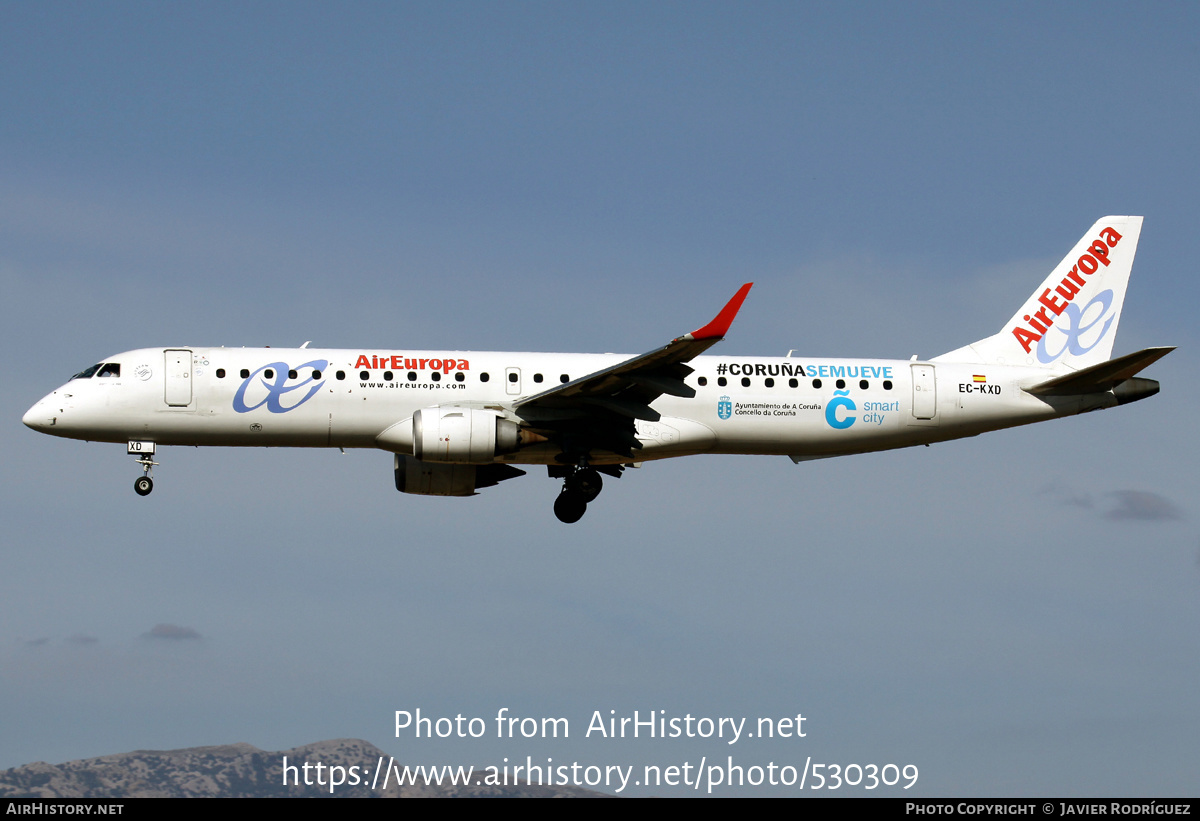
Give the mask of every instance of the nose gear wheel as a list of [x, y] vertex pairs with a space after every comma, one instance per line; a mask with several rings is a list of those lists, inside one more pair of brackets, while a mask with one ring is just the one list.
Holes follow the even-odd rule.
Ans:
[[143, 476], [136, 479], [134, 485], [135, 492], [140, 496], [147, 496], [153, 491], [152, 468], [160, 463], [154, 462], [152, 454], [143, 454], [138, 456], [136, 460], [142, 467], [144, 472]]

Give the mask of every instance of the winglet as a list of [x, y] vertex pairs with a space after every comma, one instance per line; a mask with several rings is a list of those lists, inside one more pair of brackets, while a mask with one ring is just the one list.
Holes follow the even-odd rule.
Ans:
[[723, 338], [731, 325], [753, 284], [752, 282], [743, 285], [733, 297], [710, 323], [684, 337], [698, 340]]

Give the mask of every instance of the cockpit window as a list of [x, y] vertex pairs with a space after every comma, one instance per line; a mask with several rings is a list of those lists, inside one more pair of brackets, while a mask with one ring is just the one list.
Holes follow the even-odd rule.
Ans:
[[105, 363], [100, 369], [96, 375], [98, 377], [120, 377], [120, 371], [121, 367], [119, 363]]
[[99, 363], [91, 367], [74, 375], [71, 380], [92, 378], [103, 365], [103, 363]]

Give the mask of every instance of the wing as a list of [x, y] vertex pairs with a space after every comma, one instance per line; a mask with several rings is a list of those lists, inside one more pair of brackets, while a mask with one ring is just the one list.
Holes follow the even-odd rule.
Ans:
[[663, 394], [691, 398], [696, 392], [683, 381], [693, 370], [687, 363], [723, 338], [754, 283], [745, 283], [710, 323], [692, 332], [676, 338], [664, 346], [605, 369], [517, 401], [513, 409], [529, 427], [562, 445], [559, 462], [576, 464], [593, 450], [604, 450], [630, 457], [641, 445], [634, 435], [635, 420], [657, 421], [661, 415], [649, 405]]

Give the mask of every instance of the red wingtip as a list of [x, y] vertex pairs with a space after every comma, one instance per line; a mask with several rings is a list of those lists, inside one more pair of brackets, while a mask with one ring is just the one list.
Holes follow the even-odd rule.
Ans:
[[691, 334], [693, 339], [698, 340], [724, 337], [732, 323], [753, 284], [753, 282], [744, 284], [713, 320], [709, 323]]

